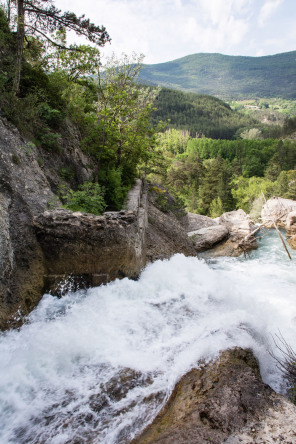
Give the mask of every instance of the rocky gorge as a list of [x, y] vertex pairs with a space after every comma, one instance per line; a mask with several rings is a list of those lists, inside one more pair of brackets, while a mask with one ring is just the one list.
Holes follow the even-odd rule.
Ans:
[[[128, 197], [125, 208], [117, 212], [108, 212], [100, 216], [65, 210], [57, 200], [56, 192], [60, 182], [59, 168], [71, 164], [77, 180], [83, 180], [91, 177], [92, 172], [85, 155], [80, 151], [78, 142], [72, 132], [71, 138], [65, 138], [63, 156], [48, 155], [25, 139], [8, 122], [0, 119], [0, 147], [1, 151], [0, 202], [1, 207], [0, 224], [0, 324], [2, 329], [18, 326], [18, 320], [27, 314], [38, 304], [45, 290], [57, 291], [60, 283], [71, 276], [77, 285], [96, 286], [122, 277], [137, 278], [146, 264], [159, 259], [166, 259], [177, 253], [182, 253], [186, 256], [214, 257], [225, 256], [237, 257], [243, 253], [242, 241], [247, 237], [251, 242], [251, 248], [256, 247], [256, 239], [252, 234], [256, 226], [242, 210], [226, 213], [216, 220], [192, 213], [184, 214], [175, 209], [170, 196], [161, 188], [138, 180]], [[262, 382], [257, 361], [249, 350], [235, 349], [223, 352], [218, 360], [202, 365], [186, 374], [177, 385], [167, 403], [153, 422], [141, 435], [135, 438], [135, 443], [185, 443], [204, 442], [221, 443], [278, 442], [291, 443], [295, 441], [294, 424], [296, 409], [290, 402], [274, 392]], [[262, 222], [267, 224], [271, 215], [287, 229], [292, 247], [295, 240], [295, 202], [284, 199], [271, 199], [262, 210]]]

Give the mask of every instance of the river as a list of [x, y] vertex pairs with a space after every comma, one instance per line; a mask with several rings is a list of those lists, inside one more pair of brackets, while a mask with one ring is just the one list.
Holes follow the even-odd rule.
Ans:
[[290, 345], [296, 349], [296, 252], [292, 252], [293, 262], [289, 261], [273, 229], [260, 242], [259, 250], [253, 251], [248, 258], [223, 258], [207, 262], [191, 257], [176, 255], [169, 260], [155, 262], [144, 270], [138, 281], [125, 279], [85, 291], [70, 293], [59, 299], [46, 294], [20, 330], [2, 333], [0, 337], [0, 443], [61, 444], [72, 443], [125, 444], [154, 417], [168, 397], [178, 379], [201, 360], [208, 361], [218, 356], [219, 351], [234, 346], [251, 347], [259, 360], [263, 380], [278, 391], [284, 391], [285, 383], [269, 352], [278, 352], [272, 339], [280, 333]]

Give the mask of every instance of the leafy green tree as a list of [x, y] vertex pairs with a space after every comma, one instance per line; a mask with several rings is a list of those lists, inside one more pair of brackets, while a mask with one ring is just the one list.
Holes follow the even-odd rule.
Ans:
[[224, 210], [221, 198], [219, 197], [217, 198], [212, 200], [211, 205], [210, 203], [209, 213], [210, 217], [214, 218], [219, 217], [222, 213], [223, 215]]
[[80, 186], [79, 186], [78, 190], [74, 191], [70, 189], [62, 189], [61, 199], [65, 202], [64, 207], [73, 211], [80, 211], [90, 213], [97, 215], [101, 214], [105, 211], [106, 206], [103, 195], [104, 195], [104, 189], [98, 184], [87, 182]]
[[247, 129], [243, 131], [240, 135], [241, 138], [244, 139], [252, 140], [259, 139], [263, 136], [262, 135], [261, 131], [257, 128], [250, 128], [252, 129]]
[[232, 193], [236, 203], [236, 208], [242, 209], [249, 214], [253, 202], [261, 195], [261, 191], [263, 191], [267, 199], [273, 195], [273, 183], [269, 180], [264, 179], [259, 177], [255, 177], [247, 178], [240, 176], [241, 177], [234, 178], [232, 182]]
[[97, 73], [100, 62], [100, 53], [99, 48], [88, 45], [67, 45], [67, 37], [65, 28], [60, 28], [55, 34], [51, 41], [50, 47], [45, 57], [43, 57], [43, 63], [47, 71], [60, 71], [67, 75], [69, 79], [74, 82], [86, 76], [96, 75]]
[[17, 38], [16, 69], [15, 68], [14, 89], [15, 93], [19, 91], [21, 69], [23, 61], [24, 41], [26, 36], [34, 36], [36, 35], [49, 41], [56, 46], [60, 46], [63, 50], [67, 49], [65, 45], [56, 42], [50, 39], [49, 35], [57, 30], [62, 29], [73, 31], [78, 35], [84, 36], [91, 42], [99, 46], [103, 46], [107, 42], [111, 40], [106, 30], [103, 26], [97, 26], [91, 23], [89, 19], [85, 19], [85, 16], [78, 17], [72, 12], [63, 12], [54, 6], [52, 0], [16, 0], [16, 8]]
[[141, 66], [143, 56], [134, 56], [131, 60], [125, 55], [121, 60], [114, 58], [108, 59], [107, 64], [99, 71], [98, 84], [99, 92], [97, 113], [102, 133], [101, 142], [98, 148], [97, 156], [98, 162], [98, 174], [103, 161], [108, 163], [117, 169], [121, 168], [125, 179], [132, 183], [136, 174], [136, 169], [140, 162], [148, 162], [151, 147], [155, 142], [154, 136], [155, 132], [150, 123], [150, 114], [153, 108], [153, 104], [159, 91], [157, 88], [140, 87], [136, 82]]

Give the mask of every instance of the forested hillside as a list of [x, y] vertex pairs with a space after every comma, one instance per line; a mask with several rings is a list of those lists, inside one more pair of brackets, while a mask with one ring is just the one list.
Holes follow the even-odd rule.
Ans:
[[254, 126], [260, 122], [252, 118], [232, 110], [229, 105], [217, 98], [210, 96], [184, 92], [166, 88], [162, 88], [155, 102], [156, 109], [152, 114], [153, 121], [156, 123], [161, 120], [165, 122], [169, 121], [170, 127], [189, 131], [192, 137], [198, 134], [217, 139], [231, 139], [239, 129], [246, 127]]
[[216, 217], [226, 211], [230, 211], [236, 208], [243, 208], [247, 213], [251, 212], [254, 219], [260, 215], [261, 195], [262, 190], [268, 198], [274, 195], [296, 199], [296, 142], [291, 140], [267, 139], [259, 139], [215, 140], [208, 138], [191, 138], [187, 132], [171, 129], [159, 135], [158, 146], [163, 159], [162, 166], [153, 170], [150, 178], [155, 181], [160, 181], [183, 202], [188, 211], [195, 212]]
[[142, 82], [171, 88], [212, 95], [225, 99], [236, 98], [273, 97], [296, 98], [296, 50], [285, 53], [261, 57], [230, 56], [219, 54], [208, 54], [204, 53], [191, 55], [165, 63], [150, 65], [144, 65], [139, 78]]

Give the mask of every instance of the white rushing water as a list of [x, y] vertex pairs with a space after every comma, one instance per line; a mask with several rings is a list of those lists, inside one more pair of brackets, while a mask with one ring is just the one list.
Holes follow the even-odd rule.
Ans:
[[260, 248], [248, 258], [224, 258], [207, 263], [202, 260], [177, 255], [166, 261], [158, 261], [145, 269], [138, 281], [125, 279], [85, 291], [70, 293], [60, 299], [46, 294], [29, 318], [29, 322], [18, 331], [10, 331], [0, 335], [0, 443], [31, 444], [101, 443], [108, 444], [126, 443], [154, 417], [171, 392], [177, 380], [202, 359], [208, 361], [218, 355], [219, 351], [234, 346], [251, 347], [259, 360], [264, 381], [280, 392], [283, 388], [283, 381], [268, 351], [276, 350], [272, 337], [280, 332], [289, 344], [296, 348], [296, 257], [293, 253], [293, 263], [289, 262], [275, 233], [271, 233], [261, 241]]

